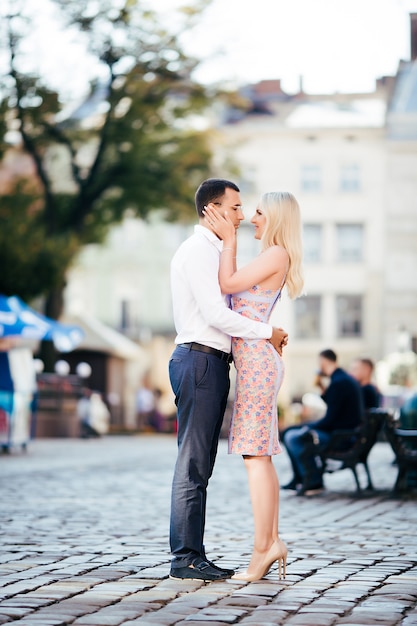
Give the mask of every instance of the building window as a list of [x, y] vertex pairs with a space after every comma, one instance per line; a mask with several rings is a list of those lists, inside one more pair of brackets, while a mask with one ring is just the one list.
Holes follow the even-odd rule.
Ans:
[[359, 262], [363, 260], [363, 224], [339, 224], [336, 226], [337, 234], [337, 260], [342, 263]]
[[304, 261], [306, 262], [317, 263], [321, 261], [322, 241], [322, 226], [319, 224], [304, 224], [303, 229], [303, 243]]
[[321, 296], [306, 296], [295, 300], [295, 336], [299, 339], [312, 339], [320, 337], [321, 302]]
[[321, 171], [319, 165], [303, 165], [301, 169], [301, 190], [304, 192], [319, 192], [321, 189]]
[[337, 335], [340, 338], [355, 337], [362, 337], [362, 297], [353, 295], [340, 295], [336, 297], [337, 317]]
[[360, 171], [360, 167], [356, 164], [342, 165], [340, 175], [340, 191], [345, 192], [359, 192], [361, 188]]

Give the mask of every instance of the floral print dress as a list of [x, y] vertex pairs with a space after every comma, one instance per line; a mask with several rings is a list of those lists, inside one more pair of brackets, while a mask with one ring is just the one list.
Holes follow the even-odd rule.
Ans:
[[[232, 338], [232, 350], [237, 374], [234, 407], [229, 436], [229, 453], [254, 456], [268, 456], [280, 453], [281, 449], [278, 436], [277, 396], [284, 377], [284, 362], [268, 340], [259, 339], [251, 340], [240, 338]], [[280, 297], [282, 288], [277, 291], [267, 290], [255, 286], [248, 290], [234, 295], [231, 299], [232, 309], [249, 318], [263, 322], [268, 322], [272, 311]]]

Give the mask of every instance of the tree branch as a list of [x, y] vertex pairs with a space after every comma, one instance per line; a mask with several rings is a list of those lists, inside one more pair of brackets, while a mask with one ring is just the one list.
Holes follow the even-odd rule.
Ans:
[[84, 182], [80, 174], [80, 169], [75, 161], [76, 157], [76, 153], [70, 141], [66, 135], [56, 126], [49, 124], [45, 119], [42, 123], [44, 127], [52, 138], [59, 143], [67, 147], [71, 157], [71, 170], [74, 178], [80, 189]]
[[[94, 201], [99, 194], [98, 192], [91, 194], [89, 190], [95, 180], [97, 172], [103, 159], [105, 149], [107, 145], [107, 133], [114, 107], [112, 103], [113, 83], [115, 77], [113, 71], [112, 64], [108, 64], [110, 74], [109, 85], [109, 98], [108, 96], [109, 107], [105, 117], [95, 158], [87, 177], [81, 184], [79, 196], [74, 204], [73, 222], [77, 231], [80, 232], [85, 218], [88, 214]], [[103, 190], [108, 187], [108, 177], [107, 182], [103, 186]]]
[[8, 33], [10, 57], [10, 75], [13, 79], [15, 83], [16, 93], [16, 103], [17, 117], [20, 123], [20, 132], [25, 149], [32, 158], [34, 162], [36, 171], [44, 189], [45, 209], [45, 219], [47, 227], [47, 231], [50, 233], [54, 232], [56, 225], [53, 196], [51, 188], [51, 182], [43, 165], [41, 157], [37, 150], [35, 143], [26, 131], [24, 111], [22, 104], [22, 100], [24, 96], [18, 73], [15, 66], [15, 60], [16, 54], [14, 38], [9, 19], [8, 28]]

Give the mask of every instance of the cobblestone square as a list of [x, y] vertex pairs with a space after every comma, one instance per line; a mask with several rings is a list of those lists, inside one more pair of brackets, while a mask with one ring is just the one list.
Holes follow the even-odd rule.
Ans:
[[[300, 498], [281, 491], [280, 532], [289, 549], [286, 579], [280, 581], [274, 568], [263, 581], [247, 584], [231, 580], [213, 583], [168, 579], [170, 559], [168, 537], [171, 480], [176, 454], [176, 442], [174, 436], [142, 435], [138, 436], [110, 436], [95, 440], [57, 439], [31, 441], [26, 454], [18, 450], [0, 456], [0, 623], [27, 626], [164, 626], [223, 625], [228, 624], [321, 626], [348, 625], [417, 626], [417, 496], [392, 497], [390, 492], [397, 472], [388, 443], [378, 443], [370, 454], [370, 469], [377, 491], [356, 496], [352, 473], [348, 470], [325, 476], [326, 491], [318, 496]], [[251, 553], [252, 517], [244, 467], [240, 457], [227, 455], [226, 441], [221, 440], [214, 474], [210, 482], [206, 534], [206, 551], [211, 559], [226, 567], [245, 568]], [[289, 461], [284, 451], [274, 460], [282, 483], [290, 479]]]

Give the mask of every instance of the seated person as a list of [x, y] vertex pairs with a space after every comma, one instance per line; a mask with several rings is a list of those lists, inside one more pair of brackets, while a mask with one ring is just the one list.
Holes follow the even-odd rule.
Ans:
[[360, 384], [363, 396], [365, 410], [381, 407], [382, 402], [382, 396], [378, 389], [372, 382], [372, 377], [374, 369], [374, 364], [372, 360], [367, 358], [358, 358], [353, 361], [349, 372], [354, 379]]
[[[322, 390], [322, 398], [327, 406], [325, 415], [320, 419], [301, 426], [288, 428], [282, 435], [282, 440], [290, 458], [294, 474], [293, 478], [283, 489], [295, 489], [298, 495], [310, 495], [323, 490], [322, 471], [317, 459], [317, 452], [311, 445], [311, 437], [305, 435], [310, 430], [314, 430], [316, 442], [321, 449], [325, 449], [334, 430], [353, 429], [359, 425], [363, 417], [364, 410], [363, 399], [360, 387], [357, 381], [345, 371], [338, 366], [336, 353], [328, 348], [319, 354], [319, 364], [320, 368], [316, 383]], [[326, 389], [321, 378], [330, 377], [330, 383]]]

